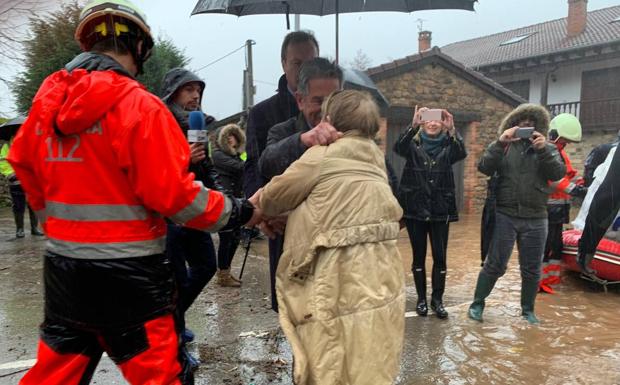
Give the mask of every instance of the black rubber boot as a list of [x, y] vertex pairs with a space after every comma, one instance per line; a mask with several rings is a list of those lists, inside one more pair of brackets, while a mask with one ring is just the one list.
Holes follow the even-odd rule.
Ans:
[[497, 280], [497, 278], [490, 277], [481, 270], [479, 274], [474, 295], [474, 300], [470, 306], [468, 312], [468, 316], [472, 319], [480, 322], [484, 322], [482, 316], [485, 305], [485, 300], [491, 292]]
[[24, 216], [22, 212], [22, 214], [18, 214], [14, 213], [14, 217], [16, 226], [16, 238], [24, 238], [25, 235], [24, 230]]
[[445, 290], [446, 270], [441, 270], [433, 268], [432, 279], [432, 289], [433, 287], [431, 302], [431, 308], [436, 314], [438, 318], [443, 319], [448, 318], [448, 312], [444, 308], [442, 301], [443, 294]]
[[39, 230], [38, 227], [38, 219], [36, 215], [33, 210], [29, 208], [28, 206], [31, 229], [31, 235], [36, 236], [42, 236], [45, 234]]
[[531, 324], [538, 324], [539, 322], [534, 312], [535, 299], [538, 292], [538, 280], [527, 279], [523, 279], [522, 282], [521, 294], [521, 298], [522, 316]]
[[413, 276], [417, 294], [418, 298], [416, 308], [416, 313], [420, 316], [426, 316], [428, 313], [428, 308], [426, 298], [426, 277], [424, 268], [413, 268]]

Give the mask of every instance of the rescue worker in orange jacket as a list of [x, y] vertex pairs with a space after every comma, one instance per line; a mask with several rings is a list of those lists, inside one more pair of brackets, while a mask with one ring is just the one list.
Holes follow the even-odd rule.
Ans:
[[584, 198], [588, 188], [583, 187], [583, 179], [577, 177], [577, 172], [572, 166], [569, 158], [565, 151], [567, 143], [577, 143], [581, 141], [582, 133], [580, 122], [574, 115], [563, 113], [552, 119], [550, 123], [549, 136], [549, 141], [555, 144], [566, 167], [566, 175], [561, 179], [554, 182], [549, 182], [549, 186], [552, 192], [549, 197], [547, 205], [548, 219], [548, 232], [543, 260], [541, 279], [539, 287], [540, 292], [554, 293], [552, 286], [560, 283], [561, 257], [563, 243], [562, 238], [563, 224], [569, 223], [570, 207], [570, 200], [572, 196]]
[[164, 253], [166, 229], [165, 217], [192, 228], [210, 231], [256, 222], [260, 214], [249, 201], [231, 200], [219, 192], [208, 190], [187, 171], [190, 157], [188, 145], [174, 118], [162, 102], [134, 79], [154, 46], [150, 30], [142, 13], [128, 0], [96, 0], [88, 3], [82, 11], [75, 36], [84, 51], [65, 67], [46, 78], [35, 96], [29, 116], [15, 139], [9, 160], [22, 184], [30, 204], [39, 216], [48, 240], [44, 261], [45, 319], [41, 326], [37, 362], [21, 381], [22, 385], [88, 384], [103, 352], [116, 363], [130, 384], [192, 384], [194, 379], [179, 355], [179, 346], [173, 315], [175, 307], [175, 288], [172, 269]]

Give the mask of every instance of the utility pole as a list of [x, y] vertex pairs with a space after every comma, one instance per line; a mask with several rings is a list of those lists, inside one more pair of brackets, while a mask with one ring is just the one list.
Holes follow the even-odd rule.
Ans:
[[253, 67], [252, 50], [252, 46], [256, 42], [248, 38], [246, 41], [246, 68], [243, 73], [244, 73], [243, 92], [243, 110], [246, 111], [254, 105], [254, 97], [256, 89], [255, 88], [253, 78]]
[[294, 25], [294, 31], [299, 31], [300, 29], [300, 14], [295, 14]]

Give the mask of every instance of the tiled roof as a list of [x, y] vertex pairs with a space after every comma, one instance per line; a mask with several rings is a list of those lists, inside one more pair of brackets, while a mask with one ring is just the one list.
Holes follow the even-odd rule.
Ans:
[[[620, 18], [620, 5], [588, 12], [586, 29], [580, 35], [570, 38], [566, 36], [566, 28], [567, 18], [558, 19], [513, 30], [473, 39], [454, 43], [442, 47], [441, 51], [467, 66], [471, 68], [478, 68], [493, 64], [508, 62], [533, 57], [577, 49], [597, 46], [613, 42], [620, 42], [620, 20], [614, 22], [613, 20]], [[509, 40], [527, 34], [533, 34], [517, 43], [503, 45], [499, 45]]]
[[433, 47], [432, 49], [424, 52], [413, 55], [391, 62], [367, 69], [367, 73], [372, 80], [376, 82], [382, 79], [388, 78], [414, 70], [425, 65], [434, 63], [442, 65], [445, 68], [463, 78], [468, 80], [503, 101], [514, 106], [527, 102], [523, 98], [491, 79], [478, 72], [466, 67], [461, 63], [446, 55], [437, 47]]

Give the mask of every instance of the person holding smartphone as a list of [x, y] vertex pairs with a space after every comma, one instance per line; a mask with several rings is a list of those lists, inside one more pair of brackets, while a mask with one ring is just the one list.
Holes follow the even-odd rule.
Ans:
[[413, 276], [418, 297], [416, 311], [419, 316], [426, 316], [428, 312], [426, 293], [426, 275], [425, 266], [427, 238], [430, 238], [433, 259], [431, 308], [441, 320], [447, 318], [448, 314], [443, 305], [443, 298], [447, 268], [446, 264], [449, 223], [458, 220], [452, 165], [466, 157], [467, 153], [462, 138], [455, 129], [453, 117], [447, 110], [430, 110], [425, 107], [418, 109], [416, 105], [412, 123], [396, 142], [394, 148], [395, 152], [406, 159], [406, 161], [397, 195], [404, 212], [404, 218], [413, 251]]
[[515, 242], [517, 242], [522, 281], [521, 294], [522, 316], [530, 323], [539, 323], [534, 311], [534, 304], [539, 285], [543, 255], [547, 236], [547, 200], [549, 195], [548, 182], [562, 179], [567, 171], [554, 145], [547, 143], [546, 138], [550, 119], [549, 114], [543, 106], [532, 104], [523, 104], [511, 112], [503, 119], [498, 131], [499, 139], [490, 144], [482, 156], [478, 165], [478, 170], [487, 176], [498, 175], [498, 184], [496, 192], [496, 207], [495, 224], [489, 251], [478, 277], [473, 302], [469, 308], [468, 314], [470, 318], [481, 322], [486, 298], [491, 292], [497, 280], [505, 273]]

